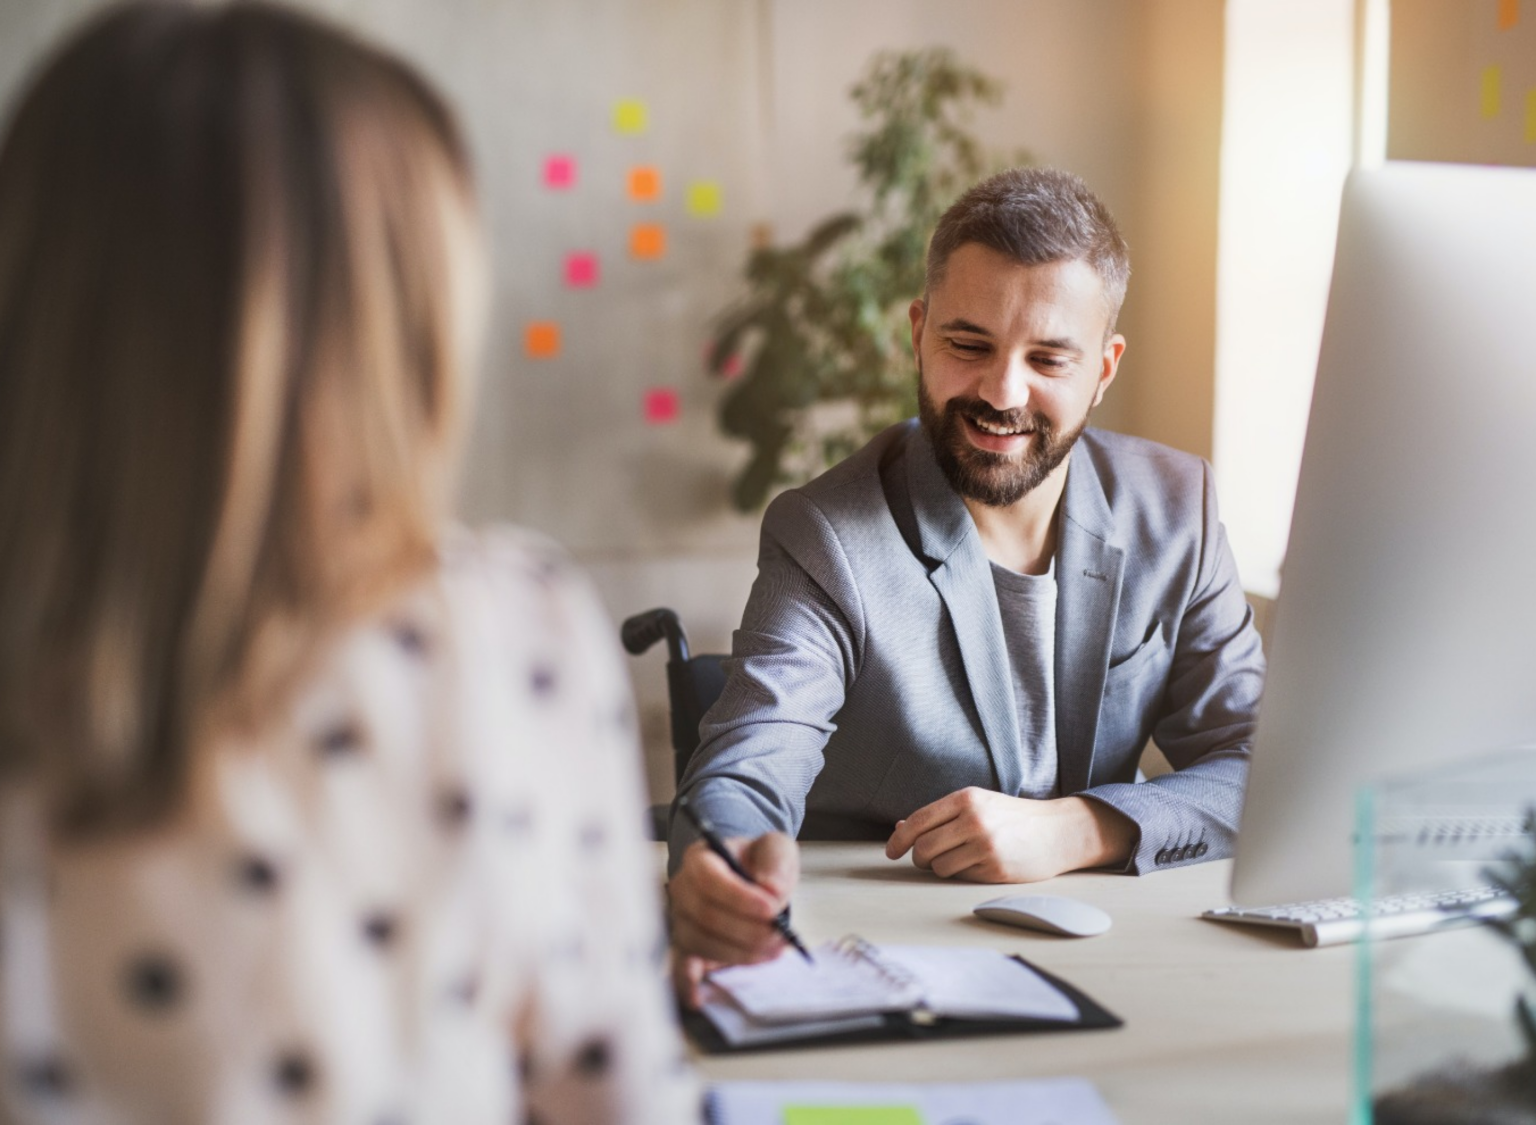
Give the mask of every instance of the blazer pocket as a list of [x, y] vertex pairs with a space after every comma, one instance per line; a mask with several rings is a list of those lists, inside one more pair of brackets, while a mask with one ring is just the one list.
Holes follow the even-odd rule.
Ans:
[[1115, 684], [1124, 684], [1129, 682], [1141, 671], [1156, 662], [1157, 658], [1168, 651], [1161, 623], [1154, 623], [1148, 635], [1139, 646], [1123, 659], [1110, 664], [1107, 671], [1108, 683]]

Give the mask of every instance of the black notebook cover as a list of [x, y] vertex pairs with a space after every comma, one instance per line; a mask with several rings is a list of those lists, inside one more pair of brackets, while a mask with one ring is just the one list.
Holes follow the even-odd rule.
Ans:
[[1019, 1033], [1108, 1029], [1123, 1026], [1122, 1020], [1076, 988], [1017, 954], [1011, 957], [1032, 970], [1076, 1005], [1079, 1015], [1075, 1021], [1028, 1018], [995, 1018], [977, 1019], [941, 1017], [920, 1021], [905, 1012], [888, 1013], [882, 1027], [864, 1027], [841, 1032], [821, 1033], [760, 1043], [730, 1044], [703, 1012], [683, 1011], [680, 1018], [685, 1031], [706, 1054], [740, 1053], [792, 1049], [816, 1046], [950, 1038]]

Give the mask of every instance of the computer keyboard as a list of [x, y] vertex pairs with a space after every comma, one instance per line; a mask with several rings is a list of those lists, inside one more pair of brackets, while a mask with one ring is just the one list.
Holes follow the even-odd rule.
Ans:
[[1358, 940], [1369, 929], [1372, 939], [1408, 936], [1469, 923], [1508, 917], [1515, 913], [1519, 903], [1499, 887], [1479, 886], [1454, 890], [1385, 896], [1373, 902], [1368, 912], [1353, 898], [1327, 899], [1256, 908], [1225, 907], [1206, 911], [1200, 917], [1211, 920], [1275, 927], [1296, 931], [1302, 944], [1309, 947], [1332, 945]]

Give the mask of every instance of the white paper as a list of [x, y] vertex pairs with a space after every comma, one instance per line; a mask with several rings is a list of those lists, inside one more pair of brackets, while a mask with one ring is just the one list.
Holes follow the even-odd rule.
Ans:
[[785, 1106], [828, 1106], [911, 1105], [932, 1125], [964, 1122], [968, 1125], [1119, 1125], [1095, 1088], [1082, 1077], [986, 1082], [919, 1084], [816, 1082], [723, 1082], [710, 1087], [709, 1101], [711, 1125], [782, 1125]]
[[799, 1021], [791, 1023], [762, 1023], [755, 1021], [734, 1004], [724, 992], [706, 982], [702, 989], [701, 1010], [728, 1043], [741, 1046], [796, 1040], [822, 1035], [883, 1027], [884, 1019], [878, 1015], [870, 1015]]
[[813, 952], [814, 963], [808, 964], [799, 954], [787, 951], [772, 962], [726, 968], [712, 973], [708, 979], [732, 998], [754, 1021], [781, 1022], [910, 1010], [922, 1000], [922, 992], [914, 982], [890, 976], [882, 965], [843, 943], [825, 943]]
[[884, 946], [879, 950], [882, 960], [900, 967], [906, 974], [920, 982], [926, 1006], [936, 1014], [967, 1018], [1008, 1017], [1076, 1021], [1081, 1017], [1074, 1003], [1028, 966], [991, 948]]

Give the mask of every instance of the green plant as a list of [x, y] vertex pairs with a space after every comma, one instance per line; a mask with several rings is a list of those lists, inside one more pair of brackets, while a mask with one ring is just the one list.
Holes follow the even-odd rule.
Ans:
[[[1527, 811], [1524, 822], [1527, 845], [1524, 851], [1510, 853], [1488, 874], [1491, 881], [1513, 897], [1519, 906], [1513, 915], [1490, 923], [1495, 929], [1516, 946], [1527, 968], [1536, 977], [1536, 810]], [[1529, 993], [1522, 993], [1515, 1000], [1515, 1017], [1527, 1047], [1526, 1057], [1529, 1064], [1536, 1067], [1536, 1012], [1533, 1008]]]
[[720, 402], [719, 421], [724, 433], [751, 443], [752, 455], [733, 483], [733, 504], [744, 512], [761, 506], [775, 484], [803, 481], [848, 454], [885, 426], [916, 413], [917, 399], [906, 309], [922, 290], [926, 241], [941, 212], [958, 193], [985, 173], [1030, 159], [1022, 150], [1006, 158], [987, 152], [964, 126], [978, 103], [995, 103], [1002, 93], [1000, 83], [960, 62], [948, 48], [877, 56], [850, 94], [867, 126], [851, 138], [849, 154], [868, 205], [860, 212], [837, 213], [818, 224], [796, 245], [754, 249], [746, 263], [747, 296], [721, 315], [707, 362], [717, 375], [742, 364], [742, 375]]

